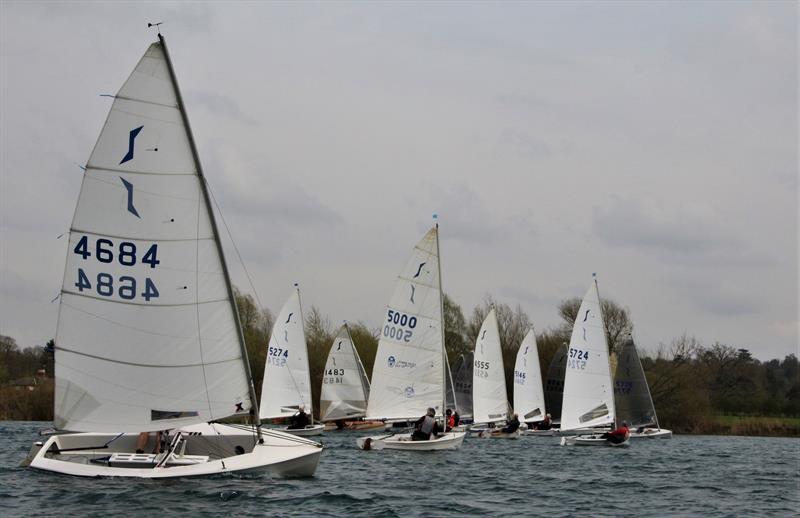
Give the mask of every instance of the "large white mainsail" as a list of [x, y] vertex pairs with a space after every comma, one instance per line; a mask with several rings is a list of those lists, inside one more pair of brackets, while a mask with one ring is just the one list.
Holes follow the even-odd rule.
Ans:
[[288, 417], [296, 414], [299, 405], [303, 404], [307, 413], [313, 415], [308, 354], [299, 290], [296, 288], [283, 306], [274, 323], [267, 350], [259, 409], [261, 419]]
[[614, 396], [609, 361], [609, 356], [597, 284], [594, 280], [584, 297], [575, 321], [568, 350], [561, 420], [561, 430], [568, 430], [613, 424], [615, 416]]
[[346, 324], [341, 327], [334, 340], [328, 355], [323, 375], [320, 398], [320, 421], [331, 421], [363, 417], [366, 412], [367, 400], [369, 396], [369, 382]]
[[498, 324], [494, 307], [486, 317], [482, 325], [477, 338], [474, 354], [473, 385], [473, 418], [475, 423], [484, 423], [501, 421], [506, 419], [508, 410], [506, 384]]
[[543, 420], [545, 415], [545, 405], [538, 350], [534, 331], [532, 327], [523, 340], [517, 353], [514, 372], [514, 382], [513, 395], [514, 409], [521, 421], [530, 422], [535, 422]]
[[213, 420], [250, 411], [252, 393], [240, 329], [227, 273], [196, 152], [162, 43], [152, 43], [114, 99], [111, 110], [87, 164], [71, 228], [60, 303], [55, 356], [55, 427], [76, 431], [115, 432], [155, 431]]
[[439, 270], [438, 239], [438, 227], [433, 227], [414, 248], [395, 284], [394, 290], [382, 322], [381, 335], [373, 369], [373, 376], [367, 410], [367, 419], [392, 419], [405, 420], [423, 415], [428, 407], [437, 408], [437, 415], [443, 412], [445, 381], [445, 370], [443, 360], [442, 303]]

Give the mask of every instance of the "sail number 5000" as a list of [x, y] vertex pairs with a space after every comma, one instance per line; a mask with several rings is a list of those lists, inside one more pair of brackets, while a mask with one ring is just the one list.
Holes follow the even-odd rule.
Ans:
[[[384, 337], [391, 338], [400, 341], [409, 342], [413, 333], [412, 329], [416, 327], [418, 319], [414, 316], [409, 316], [403, 313], [389, 309], [387, 313], [387, 319], [388, 323], [384, 326], [383, 333]], [[409, 329], [402, 329], [407, 327]]]

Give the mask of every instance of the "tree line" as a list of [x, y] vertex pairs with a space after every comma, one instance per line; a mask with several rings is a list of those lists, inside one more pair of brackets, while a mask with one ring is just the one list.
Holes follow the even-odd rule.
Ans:
[[[647, 355], [640, 347], [639, 352], [661, 425], [679, 432], [717, 432], [714, 416], [736, 414], [753, 416], [800, 417], [800, 366], [795, 355], [763, 362], [753, 357], [749, 351], [716, 342], [705, 347], [694, 336], [682, 335]], [[19, 348], [13, 338], [0, 336], [0, 419], [52, 420], [53, 341], [44, 347]], [[519, 346], [533, 323], [519, 305], [513, 307], [488, 296], [466, 317], [461, 307], [445, 293], [444, 302], [445, 345], [451, 365], [462, 355], [472, 351], [484, 319], [492, 307], [497, 315], [509, 400], [512, 401], [514, 363]], [[252, 296], [236, 290], [236, 300], [258, 398], [260, 393], [268, 343], [274, 318], [270, 310], [260, 308]], [[313, 306], [305, 314], [305, 331], [309, 356], [313, 406], [318, 410], [322, 376], [328, 353], [338, 329], [319, 308]], [[549, 328], [535, 329], [543, 381], [556, 351], [568, 341], [582, 299], [572, 298], [561, 302], [557, 308], [562, 324]], [[630, 310], [608, 298], [600, 300], [613, 370], [617, 353], [634, 330]], [[348, 327], [370, 380], [378, 345], [380, 329], [373, 329], [362, 322], [351, 322]], [[21, 390], [12, 382], [32, 376], [43, 367], [48, 377], [37, 391]], [[800, 434], [800, 423], [789, 430], [749, 430], [754, 432]]]

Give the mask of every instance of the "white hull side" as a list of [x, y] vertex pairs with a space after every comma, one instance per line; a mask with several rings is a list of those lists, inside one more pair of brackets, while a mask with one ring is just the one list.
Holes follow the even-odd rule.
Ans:
[[313, 425], [309, 425], [302, 429], [291, 429], [287, 427], [282, 427], [271, 429], [290, 434], [297, 436], [305, 437], [322, 435], [325, 428], [325, 424], [317, 424]]
[[505, 433], [499, 430], [492, 431], [486, 430], [479, 434], [479, 437], [483, 438], [500, 439], [518, 439], [521, 435], [520, 429], [514, 432], [509, 433]]
[[561, 438], [561, 445], [593, 446], [620, 447], [625, 447], [629, 446], [629, 441], [630, 437], [626, 438], [622, 443], [613, 443], [606, 439], [599, 434], [595, 435], [577, 436], [566, 436]]
[[529, 429], [522, 432], [522, 435], [526, 436], [539, 437], [551, 437], [555, 436], [556, 430], [550, 429], [552, 430], [539, 430]]
[[667, 429], [646, 428], [642, 433], [635, 432], [631, 432], [631, 439], [668, 439], [672, 437], [672, 431]]
[[416, 441], [411, 441], [411, 434], [401, 434], [366, 437], [357, 439], [357, 444], [360, 449], [364, 449], [368, 439], [370, 439], [370, 449], [378, 450], [385, 449], [412, 451], [432, 451], [457, 449], [461, 446], [466, 435], [464, 432], [450, 432], [441, 435], [436, 439]]
[[[115, 434], [84, 433], [50, 436], [29, 464], [32, 468], [69, 475], [93, 477], [167, 478], [216, 475], [226, 473], [240, 473], [263, 472], [282, 477], [303, 477], [314, 476], [322, 449], [321, 445], [278, 432], [269, 432], [264, 435], [264, 444], [252, 445], [253, 432], [223, 425], [202, 425], [188, 426], [185, 431], [191, 431], [201, 435], [187, 436], [187, 449], [192, 451], [186, 457], [201, 457], [197, 450], [207, 446], [209, 442], [224, 436], [226, 444], [233, 438], [240, 438], [250, 451], [240, 455], [235, 454], [219, 459], [210, 459], [186, 465], [168, 465], [164, 467], [115, 467], [89, 461], [89, 458], [101, 458], [117, 453], [131, 453], [138, 434], [127, 434], [111, 443], [108, 448], [92, 448], [106, 443], [115, 438]], [[61, 454], [48, 454], [54, 446], [66, 450], [79, 447], [87, 449]], [[176, 456], [173, 461], [180, 462], [184, 457]]]

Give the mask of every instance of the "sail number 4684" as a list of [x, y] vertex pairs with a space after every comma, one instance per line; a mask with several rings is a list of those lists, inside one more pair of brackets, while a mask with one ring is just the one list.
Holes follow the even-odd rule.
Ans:
[[[139, 296], [146, 301], [159, 297], [159, 292], [153, 280], [148, 277], [139, 283], [135, 277], [128, 275], [123, 275], [116, 278], [108, 273], [97, 273], [95, 278], [90, 279], [82, 267], [77, 269], [77, 281], [74, 285], [79, 291], [92, 290], [102, 297], [112, 297], [116, 295], [123, 300], [134, 300]], [[84, 260], [93, 257], [100, 263], [112, 263], [116, 259], [122, 266], [134, 266], [138, 261], [155, 269], [160, 262], [157, 257], [158, 253], [158, 244], [152, 243], [141, 257], [137, 257], [137, 247], [135, 243], [124, 241], [119, 242], [116, 248], [112, 240], [104, 238], [97, 238], [90, 249], [89, 237], [84, 235], [79, 240], [72, 251]]]

